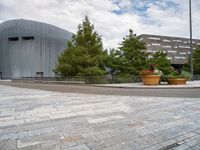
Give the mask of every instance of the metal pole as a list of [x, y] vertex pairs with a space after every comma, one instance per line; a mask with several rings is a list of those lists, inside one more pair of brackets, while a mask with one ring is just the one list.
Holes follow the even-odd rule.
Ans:
[[193, 51], [192, 36], [192, 14], [191, 9], [192, 11], [191, 6], [191, 0], [189, 0], [189, 13], [190, 27], [190, 46], [191, 56], [190, 60], [191, 74], [191, 80], [193, 80]]

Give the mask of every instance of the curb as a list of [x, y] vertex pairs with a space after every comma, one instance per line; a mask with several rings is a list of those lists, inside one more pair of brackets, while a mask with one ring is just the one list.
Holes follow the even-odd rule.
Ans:
[[117, 88], [132, 89], [196, 89], [200, 88], [200, 85], [194, 86], [190, 85], [190, 86], [185, 85], [187, 86], [178, 86], [174, 85], [166, 86], [163, 87], [161, 84], [161, 86], [157, 85], [159, 86], [141, 86], [143, 85], [134, 86], [130, 87], [132, 86], [120, 86], [122, 85], [117, 86], [107, 85], [108, 86], [104, 85], [100, 85], [94, 84], [90, 86], [98, 87], [111, 88]]

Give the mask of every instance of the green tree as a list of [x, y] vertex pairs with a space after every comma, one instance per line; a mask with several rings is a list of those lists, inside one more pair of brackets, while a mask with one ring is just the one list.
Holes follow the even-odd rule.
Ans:
[[149, 53], [149, 57], [150, 59], [148, 60], [148, 64], [155, 64], [157, 65], [157, 69], [161, 70], [163, 73], [164, 74], [166, 75], [170, 73], [170, 69], [171, 67], [170, 62], [167, 58], [167, 54], [162, 51], [159, 51], [155, 53]]
[[111, 74], [114, 75], [119, 75], [126, 74], [126, 66], [124, 66], [124, 61], [125, 59], [122, 54], [120, 50], [115, 49], [111, 49], [110, 51], [109, 58], [107, 62], [107, 65], [110, 69], [111, 67]]
[[78, 30], [77, 33], [72, 36], [72, 41], [68, 43], [68, 47], [58, 58], [58, 62], [54, 71], [58, 74], [62, 76], [95, 76], [104, 75], [106, 72], [104, 65], [105, 67], [105, 61], [107, 56], [107, 52], [103, 51], [103, 47], [101, 38], [95, 30], [94, 32], [94, 25], [90, 23], [90, 22], [87, 16], [86, 16], [82, 23], [78, 26]]
[[145, 50], [146, 50], [145, 43], [139, 40], [139, 37], [136, 36], [136, 34], [133, 34], [133, 30], [130, 29], [129, 31], [129, 35], [126, 36], [120, 44], [119, 48], [115, 50], [112, 50], [110, 54], [110, 61], [111, 59], [110, 67], [112, 68], [112, 72], [116, 74], [136, 75], [138, 75], [140, 70], [145, 66], [147, 65], [147, 62], [146, 62], [148, 55]]
[[200, 75], [200, 46], [198, 47], [197, 48], [194, 52], [193, 55], [193, 60], [194, 74], [196, 75]]
[[[199, 75], [200, 73], [200, 46], [195, 49], [197, 50], [194, 50], [193, 55], [193, 74], [195, 75]], [[183, 66], [183, 70], [190, 72], [191, 70], [190, 66], [191, 64], [190, 65], [191, 59], [191, 55], [188, 59], [188, 62]]]

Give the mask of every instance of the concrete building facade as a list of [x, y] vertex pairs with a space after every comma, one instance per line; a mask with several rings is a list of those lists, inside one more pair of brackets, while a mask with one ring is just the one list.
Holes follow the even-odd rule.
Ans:
[[[181, 65], [186, 64], [191, 53], [190, 48], [190, 39], [186, 38], [174, 37], [165, 36], [153, 35], [144, 34], [139, 36], [141, 38], [139, 39], [143, 41], [146, 43], [147, 51], [150, 52], [154, 53], [160, 50], [165, 52], [166, 54], [167, 52], [167, 57], [171, 62], [172, 65]], [[196, 39], [193, 39], [192, 44], [193, 42], [193, 50], [195, 50], [197, 46], [200, 46], [200, 40]]]
[[12, 20], [4, 22], [0, 25], [0, 78], [12, 78], [31, 77], [42, 76], [47, 77], [51, 77], [55, 76], [53, 70], [55, 67], [58, 55], [64, 51], [67, 46], [67, 41], [71, 40], [72, 33], [54, 26], [47, 24], [39, 22], [27, 20], [20, 19], [18, 20]]

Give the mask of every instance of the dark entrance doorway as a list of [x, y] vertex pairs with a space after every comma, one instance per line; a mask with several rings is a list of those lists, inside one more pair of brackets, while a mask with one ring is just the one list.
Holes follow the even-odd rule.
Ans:
[[43, 72], [36, 72], [36, 77], [42, 78], [43, 76]]
[[0, 79], [3, 79], [3, 75], [1, 71], [0, 74]]

